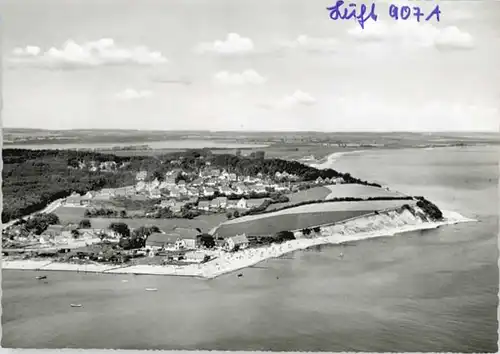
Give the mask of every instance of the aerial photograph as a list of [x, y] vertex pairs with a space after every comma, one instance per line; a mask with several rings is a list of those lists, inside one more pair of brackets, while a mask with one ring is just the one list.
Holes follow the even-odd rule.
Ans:
[[[500, 121], [500, 1], [438, 1], [382, 0], [367, 2], [378, 15], [363, 22], [331, 14], [338, 1], [273, 0], [0, 0], [2, 59], [2, 257], [1, 344], [3, 348], [355, 352], [498, 352], [498, 269]], [[394, 13], [409, 6], [441, 17], [396, 19]]]

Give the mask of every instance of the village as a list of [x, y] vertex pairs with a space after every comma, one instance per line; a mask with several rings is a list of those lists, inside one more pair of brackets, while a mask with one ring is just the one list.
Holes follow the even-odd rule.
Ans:
[[[202, 263], [218, 257], [227, 252], [233, 252], [272, 243], [277, 243], [294, 238], [293, 233], [285, 232], [274, 235], [248, 235], [244, 233], [222, 238], [212, 234], [210, 230], [197, 227], [197, 217], [209, 219], [209, 225], [214, 228], [223, 221], [265, 209], [271, 202], [278, 203], [288, 202], [288, 196], [307, 188], [329, 184], [340, 184], [344, 182], [342, 178], [322, 179], [303, 183], [298, 176], [284, 172], [277, 172], [270, 177], [259, 173], [255, 176], [241, 176], [223, 169], [213, 168], [208, 164], [196, 172], [187, 172], [180, 168], [172, 168], [162, 176], [143, 170], [135, 172], [135, 185], [116, 188], [107, 188], [96, 191], [90, 191], [82, 195], [74, 192], [69, 196], [54, 203], [43, 212], [7, 228], [3, 232], [3, 255], [9, 259], [50, 259], [57, 263], [96, 264], [137, 264], [158, 265], [175, 264], [180, 265]], [[48, 219], [62, 210], [85, 210], [84, 217], [78, 222], [66, 223]], [[116, 217], [123, 221], [152, 219], [148, 223], [132, 227], [123, 222], [116, 222]], [[108, 225], [94, 225], [94, 217], [114, 217]], [[43, 230], [39, 235], [30, 225], [37, 220], [41, 222]], [[99, 167], [112, 171], [118, 167], [112, 163], [102, 163]], [[154, 226], [160, 219], [169, 219], [173, 222], [167, 226]]]

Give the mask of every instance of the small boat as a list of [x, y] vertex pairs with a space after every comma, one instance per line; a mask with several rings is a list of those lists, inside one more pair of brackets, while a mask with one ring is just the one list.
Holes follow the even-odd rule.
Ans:
[[241, 277], [244, 275], [241, 273], [236, 276]]
[[127, 283], [128, 281], [129, 280], [124, 280], [126, 279], [122, 280], [123, 283]]
[[341, 258], [343, 258], [344, 254], [341, 252], [339, 256]]
[[149, 291], [157, 291], [157, 288], [147, 288], [144, 290]]
[[36, 276], [36, 279], [39, 280], [45, 279], [48, 277], [46, 276]]
[[80, 304], [70, 304], [71, 307], [82, 307], [82, 305]]

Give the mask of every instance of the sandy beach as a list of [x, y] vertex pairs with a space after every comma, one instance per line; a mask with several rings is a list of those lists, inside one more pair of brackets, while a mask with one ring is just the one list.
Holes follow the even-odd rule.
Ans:
[[443, 212], [445, 220], [438, 222], [424, 222], [407, 211], [399, 214], [395, 211], [382, 214], [358, 218], [329, 227], [322, 228], [321, 233], [312, 238], [303, 238], [263, 247], [246, 249], [235, 253], [227, 253], [223, 251], [213, 253], [216, 259], [203, 264], [191, 264], [183, 266], [173, 265], [127, 265], [123, 266], [92, 264], [74, 264], [49, 261], [25, 260], [2, 261], [2, 269], [31, 270], [90, 272], [112, 274], [139, 274], [200, 277], [210, 279], [245, 268], [252, 266], [267, 259], [280, 257], [287, 253], [306, 249], [314, 246], [328, 244], [341, 244], [346, 242], [378, 237], [389, 236], [411, 231], [436, 228], [445, 225], [474, 221], [454, 212]]

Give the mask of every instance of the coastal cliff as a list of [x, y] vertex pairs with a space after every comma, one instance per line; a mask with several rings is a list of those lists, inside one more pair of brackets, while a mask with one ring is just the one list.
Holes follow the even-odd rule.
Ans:
[[428, 213], [431, 209], [429, 202], [423, 202], [424, 207], [416, 205], [404, 205], [399, 208], [369, 214], [332, 225], [322, 227], [319, 232], [303, 237], [277, 244], [255, 248], [250, 248], [233, 253], [220, 251], [213, 252], [213, 260], [202, 264], [174, 265], [124, 265], [120, 267], [103, 265], [98, 267], [94, 264], [80, 264], [80, 265], [30, 260], [24, 261], [18, 260], [9, 261], [3, 260], [3, 269], [49, 270], [91, 272], [115, 274], [140, 274], [188, 276], [206, 278], [212, 278], [254, 265], [267, 259], [279, 257], [288, 253], [324, 244], [341, 244], [346, 242], [378, 237], [389, 236], [411, 231], [436, 228], [443, 225], [474, 221], [466, 218], [457, 213], [443, 211], [441, 220], [435, 220], [435, 215]]

